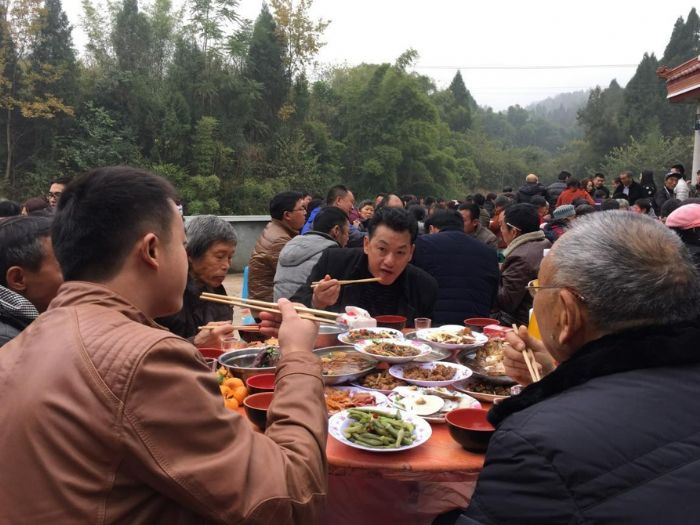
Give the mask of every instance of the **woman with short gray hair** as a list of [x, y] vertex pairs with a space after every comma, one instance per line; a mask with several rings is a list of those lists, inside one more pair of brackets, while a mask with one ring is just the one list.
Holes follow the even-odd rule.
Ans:
[[[231, 306], [200, 300], [201, 292], [226, 294], [223, 282], [228, 272], [237, 244], [237, 238], [234, 228], [227, 222], [213, 215], [195, 216], [186, 223], [187, 251], [189, 266], [188, 280], [183, 299], [183, 307], [177, 314], [156, 320], [176, 334], [192, 340], [197, 347], [220, 347], [222, 337], [232, 334], [232, 310]], [[198, 329], [209, 324], [215, 324], [213, 328]]]

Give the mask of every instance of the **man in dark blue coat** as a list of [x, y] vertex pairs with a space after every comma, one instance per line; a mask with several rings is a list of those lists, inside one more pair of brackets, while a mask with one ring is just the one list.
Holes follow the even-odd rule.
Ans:
[[436, 523], [479, 524], [677, 524], [696, 523], [700, 514], [700, 328], [698, 321], [700, 293], [698, 274], [679, 238], [658, 222], [638, 214], [614, 211], [590, 214], [580, 219], [554, 246], [541, 265], [539, 279], [528, 284], [543, 341], [529, 338], [523, 326], [509, 341], [514, 349], [506, 351], [506, 372], [528, 385], [520, 352], [526, 345], [532, 348], [545, 377], [492, 408], [488, 417], [497, 429], [490, 442], [485, 464], [468, 510], [437, 518]]
[[488, 317], [493, 306], [498, 288], [499, 274], [496, 250], [478, 241], [464, 232], [464, 222], [460, 213], [454, 210], [437, 211], [426, 223], [426, 230], [429, 234], [420, 236], [417, 240], [413, 260], [414, 265], [424, 270], [435, 278], [439, 284], [438, 297], [434, 311], [433, 321], [435, 325], [450, 324], [462, 324], [464, 319], [472, 317]]

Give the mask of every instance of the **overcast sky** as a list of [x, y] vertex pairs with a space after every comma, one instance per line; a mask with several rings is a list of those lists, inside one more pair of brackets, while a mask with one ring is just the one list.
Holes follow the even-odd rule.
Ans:
[[[606, 85], [615, 77], [623, 86], [628, 81], [645, 51], [662, 56], [676, 19], [681, 16], [685, 19], [693, 6], [693, 2], [677, 0], [650, 3], [628, 0], [589, 0], [585, 2], [554, 0], [506, 0], [476, 1], [460, 0], [315, 0], [311, 15], [332, 21], [324, 35], [325, 45], [318, 56], [319, 61], [329, 65], [392, 62], [405, 50], [412, 47], [420, 54], [415, 70], [433, 78], [439, 87], [447, 87], [457, 69], [461, 69], [465, 83], [479, 104], [502, 110], [513, 104], [525, 105], [558, 93]], [[80, 0], [64, 0], [64, 6], [74, 27], [74, 42], [80, 48], [84, 39], [80, 31]], [[260, 11], [262, 0], [240, 0], [240, 12], [244, 17], [254, 19]], [[557, 65], [558, 69], [493, 69]], [[597, 66], [571, 68], [563, 66]]]

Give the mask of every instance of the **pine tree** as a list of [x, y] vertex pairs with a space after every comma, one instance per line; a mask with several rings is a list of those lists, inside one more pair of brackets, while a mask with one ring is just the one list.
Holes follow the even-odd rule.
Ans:
[[654, 55], [645, 53], [634, 75], [628, 83], [624, 91], [622, 116], [624, 128], [627, 136], [641, 137], [653, 128], [660, 126], [659, 116], [664, 102], [662, 94], [664, 83], [656, 74], [659, 63]]
[[477, 103], [465, 85], [460, 71], [457, 71], [448, 89], [452, 92], [455, 100], [458, 104], [470, 110], [477, 110]]

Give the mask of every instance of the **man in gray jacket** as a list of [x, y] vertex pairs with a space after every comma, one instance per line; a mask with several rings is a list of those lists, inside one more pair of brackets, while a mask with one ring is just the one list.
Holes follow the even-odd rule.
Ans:
[[349, 222], [348, 217], [342, 209], [333, 206], [322, 209], [315, 218], [313, 224], [313, 229], [303, 235], [295, 237], [285, 245], [280, 254], [274, 279], [274, 301], [284, 298], [290, 298], [305, 283], [313, 268], [325, 250], [332, 247], [346, 247], [349, 237]]

